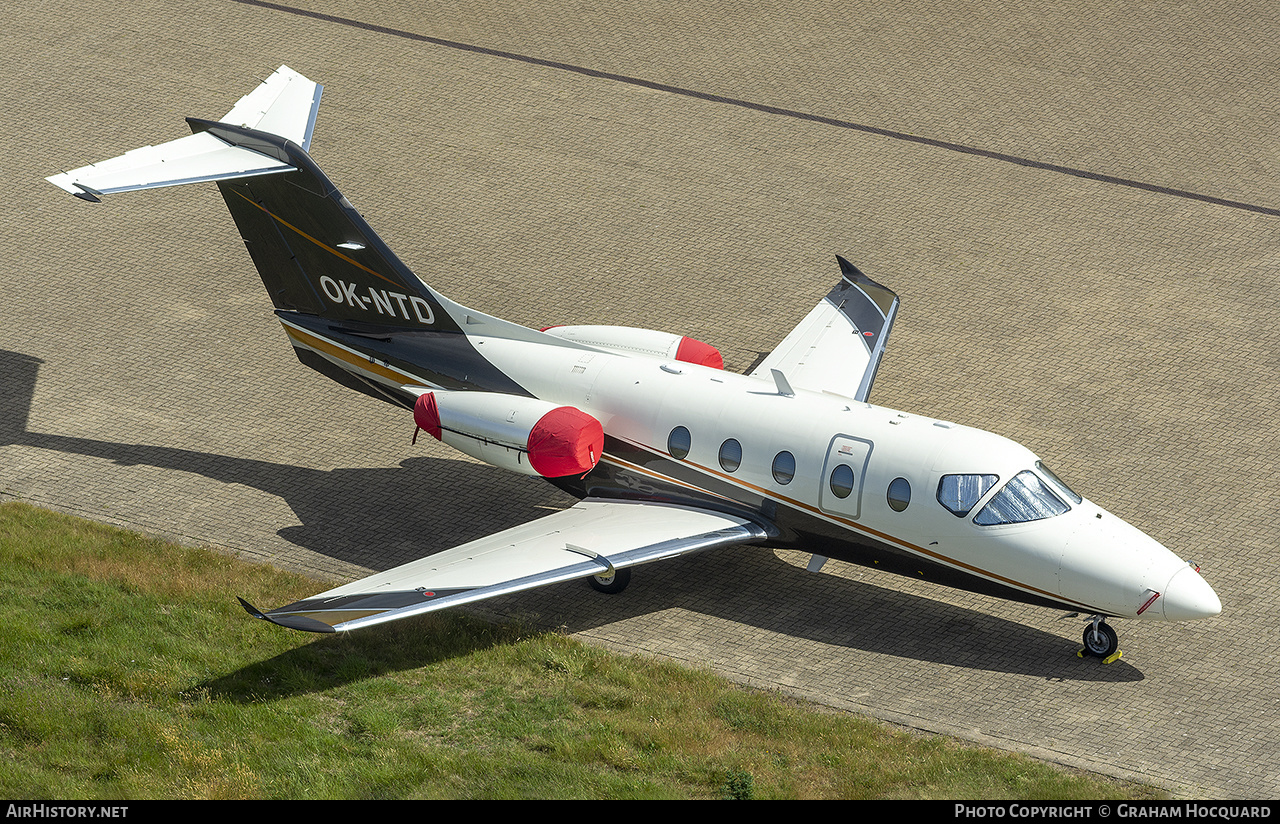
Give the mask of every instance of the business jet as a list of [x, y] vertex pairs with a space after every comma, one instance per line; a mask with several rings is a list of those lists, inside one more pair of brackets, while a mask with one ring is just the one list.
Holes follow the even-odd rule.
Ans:
[[250, 615], [287, 627], [318, 632], [352, 630], [572, 579], [585, 579], [603, 593], [622, 592], [636, 566], [693, 553], [753, 544], [807, 551], [815, 573], [831, 558], [1073, 614], [1085, 620], [1082, 655], [1113, 661], [1121, 654], [1109, 618], [1181, 622], [1220, 614], [1220, 600], [1196, 567], [1072, 489], [1026, 447], [984, 430], [872, 405], [868, 400], [899, 306], [898, 296], [838, 256], [839, 278], [808, 315], [748, 374], [729, 373], [715, 347], [682, 335], [621, 326], [527, 328], [454, 303], [420, 279], [397, 258], [313, 161], [309, 153], [322, 87], [284, 65], [217, 121], [187, 118], [193, 134], [47, 179], [86, 202], [123, 192], [201, 181], [216, 182], [300, 362], [343, 385], [405, 409], [417, 428], [464, 454], [515, 473], [542, 477], [581, 500], [571, 508], [266, 612], [240, 600]]

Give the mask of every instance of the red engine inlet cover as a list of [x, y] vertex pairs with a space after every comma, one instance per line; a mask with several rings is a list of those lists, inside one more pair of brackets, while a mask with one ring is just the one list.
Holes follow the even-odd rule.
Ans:
[[718, 369], [724, 369], [724, 361], [721, 353], [716, 347], [701, 341], [685, 336], [680, 342], [676, 356], [676, 360]]
[[557, 407], [546, 414], [533, 426], [528, 439], [528, 458], [532, 468], [544, 477], [559, 477], [585, 474], [595, 467], [601, 457], [604, 440], [602, 425], [597, 419], [573, 407]]

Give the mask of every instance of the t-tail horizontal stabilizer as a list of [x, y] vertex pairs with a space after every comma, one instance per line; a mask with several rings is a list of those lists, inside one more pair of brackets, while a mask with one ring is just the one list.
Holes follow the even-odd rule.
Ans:
[[52, 183], [84, 200], [99, 201], [104, 194], [203, 181], [215, 181], [276, 310], [347, 326], [389, 328], [399, 331], [465, 333], [584, 349], [589, 347], [547, 335], [462, 306], [434, 291], [393, 253], [308, 155], [322, 87], [283, 65], [219, 121], [186, 118], [194, 135], [130, 152], [117, 158], [47, 178]]
[[[139, 148], [118, 157], [46, 178], [51, 183], [85, 201], [100, 202], [103, 195], [191, 183], [223, 180], [286, 172], [296, 168], [280, 159], [240, 145], [233, 145], [202, 129], [197, 133], [158, 145]], [[281, 67], [238, 103], [218, 122], [269, 133], [309, 148], [322, 90], [321, 86], [285, 66]]]

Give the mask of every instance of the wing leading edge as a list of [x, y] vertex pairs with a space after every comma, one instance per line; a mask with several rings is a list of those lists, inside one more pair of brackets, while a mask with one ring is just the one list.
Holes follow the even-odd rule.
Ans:
[[561, 512], [464, 544], [277, 609], [262, 612], [240, 599], [249, 614], [287, 627], [316, 632], [352, 630], [568, 580], [606, 574], [615, 570], [712, 548], [758, 542], [768, 537], [763, 527], [745, 519], [706, 510], [658, 503], [587, 499]]
[[898, 295], [865, 275], [845, 259], [837, 256], [842, 275], [841, 280], [752, 372], [753, 376], [770, 377], [772, 369], [781, 372], [791, 385], [808, 390], [834, 393], [865, 403], [870, 392], [899, 303]]

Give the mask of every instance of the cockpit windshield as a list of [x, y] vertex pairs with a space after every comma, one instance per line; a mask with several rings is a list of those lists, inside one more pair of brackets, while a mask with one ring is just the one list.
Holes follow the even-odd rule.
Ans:
[[[979, 526], [1020, 523], [1053, 517], [1069, 511], [1070, 507], [1035, 472], [1024, 470], [1016, 475], [1001, 489], [992, 498], [972, 521]], [[1063, 483], [1062, 489], [1069, 492]]]

